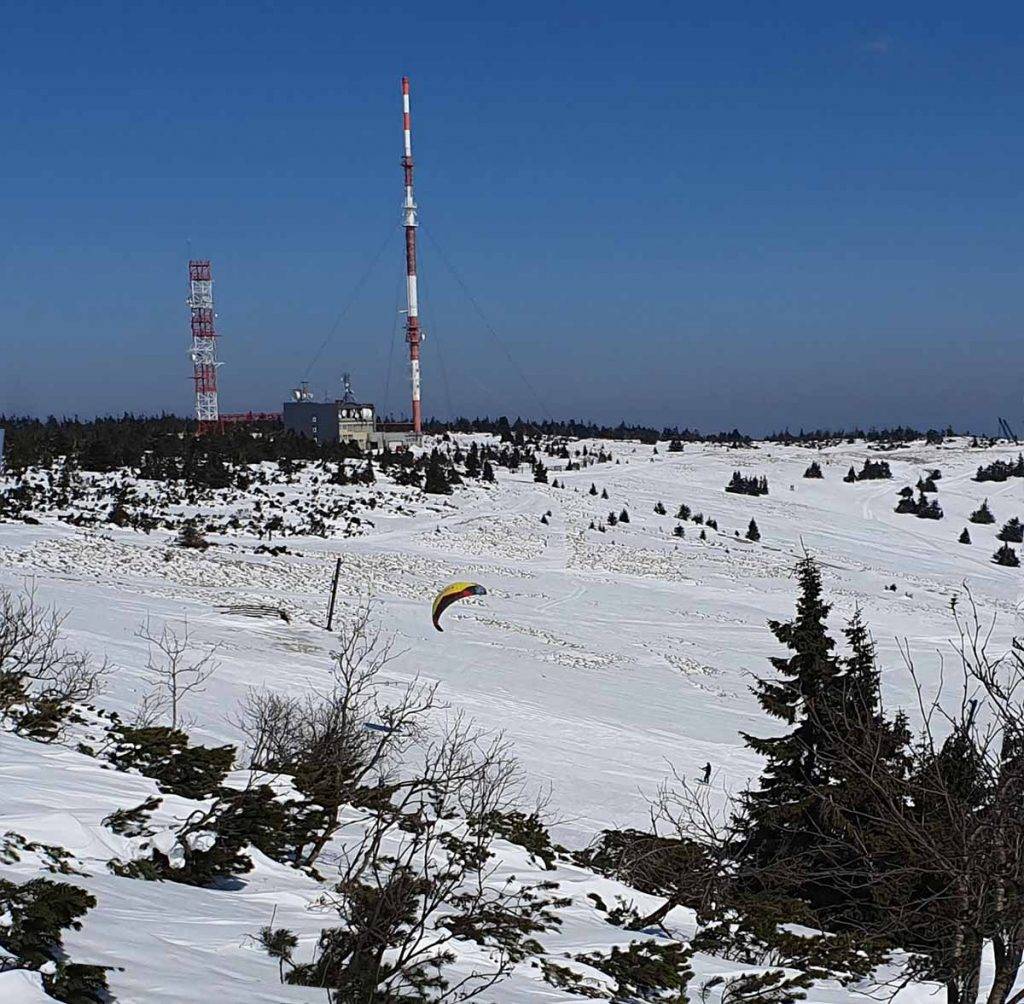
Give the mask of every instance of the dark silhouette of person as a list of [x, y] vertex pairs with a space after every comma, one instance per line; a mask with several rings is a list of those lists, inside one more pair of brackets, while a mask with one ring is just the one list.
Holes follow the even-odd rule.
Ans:
[[702, 783], [708, 784], [710, 780], [712, 769], [710, 762], [707, 762], [703, 770], [703, 774]]

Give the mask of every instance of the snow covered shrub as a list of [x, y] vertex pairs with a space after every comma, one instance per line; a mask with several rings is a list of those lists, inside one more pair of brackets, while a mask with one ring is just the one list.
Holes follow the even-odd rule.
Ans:
[[22, 855], [33, 855], [38, 859], [40, 867], [53, 874], [86, 874], [76, 868], [77, 858], [65, 848], [57, 845], [51, 845], [29, 840], [22, 834], [12, 831], [7, 831], [0, 840], [0, 864], [11, 864], [22, 860]]
[[494, 810], [482, 818], [469, 820], [472, 825], [481, 829], [492, 837], [496, 837], [525, 848], [534, 860], [542, 862], [546, 870], [554, 870], [557, 854], [566, 850], [552, 843], [549, 832], [541, 819], [539, 811], [534, 811], [528, 814], [519, 810], [512, 810], [504, 812]]
[[614, 1000], [623, 1002], [665, 999], [665, 994], [672, 993], [674, 1000], [685, 1000], [685, 989], [694, 972], [689, 964], [693, 952], [678, 942], [662, 942], [648, 940], [631, 943], [625, 950], [616, 946], [606, 955], [599, 952], [577, 955], [576, 960], [594, 968], [615, 980], [617, 987]]
[[803, 477], [807, 479], [821, 479], [824, 477], [820, 464], [816, 461], [812, 461], [805, 471]]
[[128, 860], [114, 859], [107, 863], [111, 871], [120, 876], [153, 881], [165, 880], [193, 886], [209, 887], [252, 870], [253, 862], [247, 851], [251, 845], [280, 860], [284, 858], [282, 848], [290, 839], [288, 814], [273, 789], [265, 784], [243, 789], [221, 787], [210, 804], [196, 808], [179, 827], [162, 829], [150, 820], [150, 815], [160, 804], [160, 799], [150, 799], [133, 809], [119, 810], [106, 818], [104, 824], [121, 835], [134, 837], [135, 857]]
[[702, 1001], [707, 1000], [712, 989], [719, 988], [721, 1004], [786, 1004], [807, 998], [805, 992], [812, 984], [812, 980], [803, 974], [789, 975], [782, 970], [771, 970], [765, 972], [749, 973], [736, 976], [715, 976], [701, 985], [700, 996]]
[[0, 972], [23, 969], [41, 972], [45, 992], [54, 999], [72, 1004], [102, 1004], [110, 1000], [105, 967], [74, 963], [68, 960], [62, 941], [62, 930], [80, 930], [82, 916], [97, 903], [93, 896], [76, 885], [39, 878], [20, 885], [0, 878]]
[[155, 779], [162, 791], [194, 799], [206, 798], [217, 790], [234, 764], [236, 749], [229, 745], [219, 747], [189, 746], [189, 736], [182, 731], [160, 726], [133, 727], [115, 723], [108, 731], [109, 744], [105, 752], [106, 759], [121, 770], [138, 770], [142, 775]]

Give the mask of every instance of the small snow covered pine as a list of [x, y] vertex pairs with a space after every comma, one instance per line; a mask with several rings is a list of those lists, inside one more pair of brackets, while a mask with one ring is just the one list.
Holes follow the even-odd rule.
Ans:
[[993, 555], [993, 562], [999, 565], [1010, 567], [1019, 567], [1020, 563], [1016, 550], [1005, 542]]
[[655, 504], [653, 512], [658, 515], [666, 515], [667, 511], [663, 503], [660, 501]]
[[761, 536], [755, 520], [751, 518], [746, 534], [746, 539], [756, 542], [760, 540]]
[[957, 541], [962, 544], [970, 544], [971, 540], [969, 532], [965, 526]]
[[812, 461], [805, 471], [802, 477], [809, 479], [823, 479], [823, 473], [820, 464], [816, 461]]
[[976, 524], [991, 524], [995, 522], [995, 518], [990, 509], [986, 498], [979, 507], [969, 517], [969, 521]]
[[619, 514], [619, 523], [630, 523], [630, 518], [627, 510], [624, 507]]
[[997, 535], [997, 539], [1007, 543], [1024, 543], [1024, 527], [1018, 517], [1013, 517], [1006, 522]]
[[598, 495], [598, 492], [594, 483], [592, 483], [589, 490], [589, 494], [592, 496]]

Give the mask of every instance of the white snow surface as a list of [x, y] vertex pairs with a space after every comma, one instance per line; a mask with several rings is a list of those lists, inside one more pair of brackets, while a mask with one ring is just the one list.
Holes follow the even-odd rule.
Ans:
[[[916, 701], [896, 645], [905, 639], [923, 676], [937, 684], [942, 654], [952, 633], [949, 599], [968, 585], [985, 615], [997, 617], [993, 645], [1007, 647], [1020, 606], [1020, 570], [995, 566], [996, 531], [1011, 516], [1024, 516], [1019, 478], [997, 484], [971, 481], [978, 465], [1016, 457], [1016, 447], [974, 449], [956, 440], [877, 453], [861, 442], [814, 450], [763, 443], [744, 450], [688, 443], [682, 454], [632, 443], [599, 443], [619, 460], [568, 473], [548, 464], [561, 489], [498, 469], [498, 486], [467, 488], [446, 499], [388, 485], [333, 488], [339, 497], [379, 494], [402, 500], [369, 512], [359, 536], [284, 538], [292, 555], [254, 555], [257, 539], [235, 534], [203, 552], [172, 547], [172, 533], [73, 527], [44, 517], [40, 525], [0, 524], [0, 585], [16, 590], [32, 584], [40, 600], [66, 610], [69, 643], [109, 659], [113, 669], [99, 704], [127, 716], [149, 688], [139, 625], [187, 622], [197, 644], [218, 646], [216, 675], [188, 704], [194, 742], [239, 742], [230, 715], [250, 686], [298, 693], [325, 682], [333, 637], [323, 629], [335, 559], [341, 559], [338, 620], [367, 598], [402, 654], [388, 670], [394, 681], [437, 680], [444, 704], [509, 737], [535, 789], [549, 790], [554, 838], [579, 848], [604, 828], [646, 824], [648, 798], [672, 768], [692, 776], [709, 760], [720, 797], [756, 778], [760, 764], [737, 734], [774, 731], [749, 691], [753, 675], [769, 673], [768, 657], [781, 652], [765, 622], [793, 615], [793, 561], [806, 550], [821, 562], [834, 635], [859, 606], [878, 646], [887, 703], [913, 710]], [[96, 895], [98, 905], [64, 941], [73, 960], [111, 965], [111, 990], [121, 1002], [322, 1001], [324, 992], [279, 985], [276, 965], [251, 938], [269, 919], [298, 933], [307, 956], [329, 918], [311, 908], [320, 888], [312, 879], [253, 852], [257, 867], [229, 889], [210, 890], [113, 877], [104, 862], [130, 853], [129, 842], [101, 825], [103, 817], [158, 793], [154, 781], [113, 770], [75, 750], [0, 734], [0, 830], [69, 849], [84, 875], [68, 878]], [[653, 908], [657, 901], [573, 867], [542, 872], [520, 849], [503, 843], [502, 872], [558, 882], [572, 900], [559, 931], [539, 937], [552, 958], [624, 944], [638, 937], [606, 924], [585, 897], [594, 891], [610, 904], [619, 896]], [[893, 513], [897, 490], [937, 466], [942, 470], [938, 496], [946, 517], [936, 522]], [[515, 1002], [581, 1000], [548, 985], [528, 962], [484, 1000]], [[430, 625], [430, 600], [441, 585], [462, 578], [482, 582], [489, 594], [449, 608], [440, 634]], [[0, 1001], [44, 1001], [37, 975], [17, 972], [0, 975]], [[680, 502], [719, 521], [704, 543], [692, 521], [683, 540], [672, 535]], [[869, 457], [890, 462], [893, 480], [843, 484], [845, 471]], [[768, 476], [771, 494], [757, 498], [723, 492], [732, 471]], [[224, 613], [222, 607], [242, 603], [273, 604], [289, 611], [290, 622]], [[737, 964], [698, 956], [691, 992], [709, 975], [737, 971]], [[26, 855], [0, 872], [19, 880], [46, 873], [35, 856]], [[859, 994], [826, 982], [809, 992], [811, 1001], [847, 1001]], [[191, 804], [166, 794], [156, 820], [183, 817]], [[993, 526], [968, 525], [967, 516], [986, 497], [997, 519]], [[587, 526], [625, 508], [631, 521], [598, 533]], [[682, 938], [692, 931], [692, 917], [678, 909], [668, 920]], [[299, 500], [308, 487], [301, 476], [287, 487], [287, 500]], [[801, 473], [816, 458], [825, 480], [805, 480]], [[739, 540], [753, 516], [762, 542]], [[924, 1000], [934, 987], [907, 990], [900, 1000]], [[956, 543], [966, 525], [974, 543]], [[591, 483], [609, 499], [587, 493]]]

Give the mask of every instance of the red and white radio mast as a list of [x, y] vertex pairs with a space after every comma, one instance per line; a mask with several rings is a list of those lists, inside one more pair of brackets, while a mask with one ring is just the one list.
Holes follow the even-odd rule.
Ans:
[[413, 197], [413, 163], [411, 147], [411, 130], [409, 78], [402, 77], [404, 152], [402, 164], [404, 170], [405, 200], [403, 208], [405, 235], [407, 275], [407, 308], [406, 337], [409, 347], [411, 374], [413, 431], [417, 436], [421, 434], [420, 361], [421, 334], [419, 325], [418, 312], [416, 258], [416, 231], [417, 227], [416, 206]]
[[209, 260], [189, 260], [189, 296], [187, 302], [190, 309], [192, 342], [189, 352], [194, 368], [195, 395], [196, 403], [195, 407], [199, 435], [218, 428], [220, 423], [218, 411], [216, 337], [214, 325], [211, 267]]

